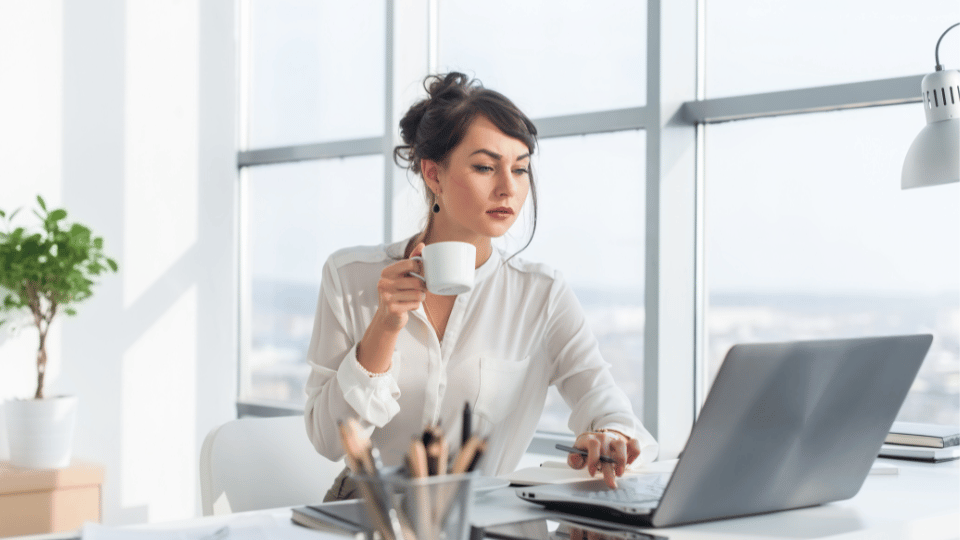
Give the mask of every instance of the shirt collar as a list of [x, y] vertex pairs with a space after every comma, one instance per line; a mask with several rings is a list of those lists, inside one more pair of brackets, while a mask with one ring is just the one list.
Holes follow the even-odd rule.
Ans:
[[475, 270], [475, 285], [478, 284], [494, 274], [499, 266], [502, 259], [502, 255], [500, 251], [496, 246], [492, 246], [491, 254], [485, 262]]

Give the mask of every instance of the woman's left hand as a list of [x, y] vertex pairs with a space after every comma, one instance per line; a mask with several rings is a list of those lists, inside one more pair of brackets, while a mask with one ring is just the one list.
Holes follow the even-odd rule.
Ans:
[[[599, 469], [603, 472], [604, 480], [609, 487], [616, 489], [616, 477], [622, 476], [627, 465], [631, 464], [640, 454], [639, 442], [633, 438], [629, 438], [615, 431], [594, 431], [583, 433], [577, 437], [574, 447], [585, 449], [589, 454], [585, 457], [573, 453], [569, 454], [567, 462], [570, 467], [576, 469], [581, 469], [586, 466], [592, 478]], [[600, 455], [612, 457], [616, 463], [605, 463], [600, 461]]]

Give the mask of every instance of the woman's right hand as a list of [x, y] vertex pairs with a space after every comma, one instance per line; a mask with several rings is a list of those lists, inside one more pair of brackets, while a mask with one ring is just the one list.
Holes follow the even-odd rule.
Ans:
[[373, 318], [357, 348], [357, 360], [368, 373], [386, 373], [391, 367], [393, 350], [398, 336], [409, 320], [409, 312], [418, 309], [426, 297], [426, 287], [423, 281], [411, 275], [410, 271], [422, 274], [422, 263], [411, 258], [421, 254], [424, 244], [420, 242], [412, 252], [410, 258], [399, 261], [383, 269], [377, 285], [378, 293], [378, 308]]
[[411, 253], [411, 258], [401, 260], [383, 269], [377, 286], [378, 290], [379, 304], [373, 322], [384, 331], [397, 333], [404, 328], [409, 318], [409, 312], [418, 309], [426, 297], [426, 286], [422, 280], [409, 274], [413, 272], [423, 274], [421, 261], [412, 258], [421, 254], [424, 244], [420, 242]]

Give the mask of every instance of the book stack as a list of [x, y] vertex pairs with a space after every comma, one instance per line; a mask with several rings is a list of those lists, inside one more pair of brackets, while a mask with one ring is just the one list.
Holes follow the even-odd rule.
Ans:
[[929, 462], [939, 462], [953, 460], [960, 458], [960, 427], [949, 425], [903, 422], [895, 422], [880, 451], [879, 457], [911, 460]]

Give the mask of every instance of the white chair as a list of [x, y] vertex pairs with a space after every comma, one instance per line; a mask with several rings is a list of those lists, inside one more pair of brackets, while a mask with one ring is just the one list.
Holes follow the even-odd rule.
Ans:
[[317, 453], [307, 437], [303, 415], [297, 416], [262, 418], [245, 418], [228, 422], [210, 431], [203, 442], [200, 458], [200, 476], [202, 511], [207, 515], [319, 503], [344, 466], [343, 461], [332, 462]]

